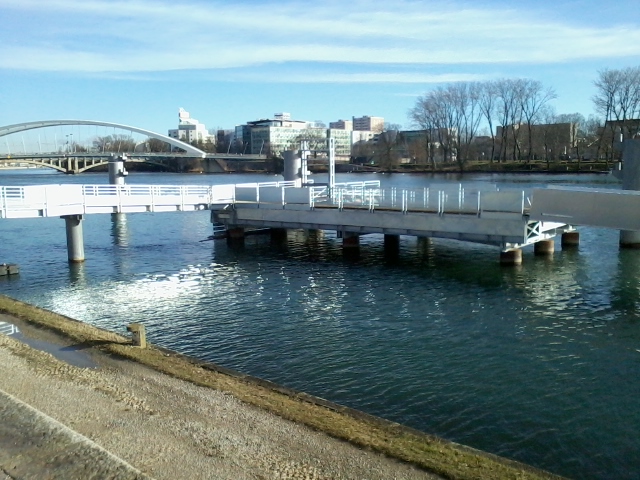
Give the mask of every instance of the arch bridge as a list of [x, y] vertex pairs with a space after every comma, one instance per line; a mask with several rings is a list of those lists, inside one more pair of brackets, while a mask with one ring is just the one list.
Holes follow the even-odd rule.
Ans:
[[[62, 126], [93, 126], [110, 127], [137, 133], [166, 143], [185, 151], [183, 154], [170, 153], [126, 152], [118, 152], [127, 154], [127, 162], [155, 164], [171, 170], [179, 171], [184, 169], [188, 160], [204, 158], [207, 154], [198, 148], [174, 138], [148, 130], [118, 123], [88, 120], [47, 120], [22, 123], [0, 127], [0, 137], [35, 129]], [[113, 153], [60, 153], [56, 152], [47, 154], [33, 154], [9, 155], [0, 158], [0, 163], [20, 163], [51, 168], [66, 173], [80, 173], [100, 166], [107, 165]]]

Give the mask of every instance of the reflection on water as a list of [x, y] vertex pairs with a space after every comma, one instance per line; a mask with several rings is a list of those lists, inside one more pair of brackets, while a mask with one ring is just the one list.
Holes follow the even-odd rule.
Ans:
[[111, 222], [112, 226], [111, 231], [111, 235], [115, 246], [123, 247], [127, 247], [129, 244], [129, 234], [127, 226], [127, 219], [126, 214], [120, 213], [111, 213]]
[[[640, 414], [636, 406], [640, 392], [640, 324], [637, 317], [640, 285], [640, 252], [618, 250], [618, 232], [582, 228], [580, 249], [557, 250], [551, 258], [535, 257], [531, 247], [525, 249], [523, 265], [512, 269], [499, 266], [497, 248], [449, 241], [401, 237], [397, 258], [386, 257], [382, 234], [361, 236], [359, 255], [346, 259], [335, 232], [289, 231], [286, 241], [260, 235], [247, 237], [243, 246], [228, 246], [224, 240], [200, 242], [212, 233], [207, 212], [174, 214], [132, 214], [115, 223], [108, 215], [88, 216], [84, 225], [87, 262], [67, 271], [63, 224], [58, 219], [0, 223], [2, 248], [22, 255], [20, 280], [0, 283], [2, 292], [120, 333], [132, 320], [145, 323], [150, 341], [296, 388], [457, 441], [576, 478], [637, 478]], [[536, 184], [548, 177], [478, 176], [477, 181]], [[425, 176], [391, 175], [382, 179], [398, 185], [424, 186]], [[165, 183], [222, 181], [216, 176], [163, 176]], [[555, 183], [574, 183], [575, 176], [553, 177]], [[354, 175], [344, 181], [369, 179]], [[142, 178], [139, 183], [159, 183]]]

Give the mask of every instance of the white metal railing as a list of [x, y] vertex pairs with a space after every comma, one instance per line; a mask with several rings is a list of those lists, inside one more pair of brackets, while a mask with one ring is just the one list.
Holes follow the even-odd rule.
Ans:
[[380, 181], [339, 183], [332, 187], [317, 185], [301, 188], [293, 188], [296, 182], [269, 182], [206, 186], [202, 185], [72, 185], [8, 186], [0, 187], [0, 213], [3, 218], [27, 216], [53, 216], [75, 214], [102, 213], [110, 211], [165, 211], [173, 209], [198, 208], [207, 208], [212, 205], [223, 205], [232, 204], [257, 208], [308, 208], [365, 209], [371, 212], [378, 210], [425, 213], [477, 215], [499, 213], [523, 214], [530, 205], [529, 197], [522, 190], [511, 190], [499, 191], [494, 185], [468, 189], [464, 184], [454, 185], [447, 184], [417, 189], [380, 189]]
[[484, 213], [508, 213], [523, 214], [530, 204], [530, 200], [525, 191], [517, 190], [499, 190], [494, 186], [484, 186], [468, 189], [461, 185], [443, 185], [418, 189], [400, 189], [396, 188], [380, 189], [379, 185], [367, 186], [361, 189], [357, 186], [347, 186], [334, 189], [330, 198], [326, 199], [321, 195], [321, 191], [314, 191], [311, 197], [311, 208], [321, 205], [334, 207], [341, 211], [345, 209], [366, 209], [372, 212], [378, 210], [399, 211], [406, 214], [410, 212], [442, 214], [463, 214], [479, 216]]
[[235, 199], [233, 185], [137, 185], [133, 184], [121, 185], [84, 185], [55, 185], [23, 186], [0, 186], [0, 217], [5, 218], [14, 218], [40, 216], [52, 216], [74, 214], [104, 213], [106, 209], [145, 209], [139, 211], [165, 211], [172, 208], [181, 209], [198, 207], [203, 208], [212, 204], [233, 203]]

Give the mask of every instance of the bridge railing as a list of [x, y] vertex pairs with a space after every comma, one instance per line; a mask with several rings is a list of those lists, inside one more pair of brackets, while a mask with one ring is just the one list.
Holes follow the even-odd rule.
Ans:
[[510, 215], [522, 215], [526, 212], [529, 201], [527, 193], [522, 190], [500, 190], [494, 185], [483, 185], [479, 188], [468, 188], [462, 184], [458, 185], [447, 184], [417, 189], [381, 189], [378, 182], [367, 185], [358, 183], [338, 185], [331, 191], [325, 186], [315, 186], [287, 191], [274, 187], [263, 189], [259, 196], [255, 194], [241, 198], [242, 207], [299, 209], [305, 208], [365, 209], [371, 211], [393, 211], [421, 213], [473, 215], [486, 217]]

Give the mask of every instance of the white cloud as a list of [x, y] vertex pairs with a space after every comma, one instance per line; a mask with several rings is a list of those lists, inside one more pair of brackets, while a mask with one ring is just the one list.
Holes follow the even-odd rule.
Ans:
[[[411, 74], [377, 72], [325, 74], [324, 64], [397, 66], [408, 65], [426, 67], [430, 65], [527, 63], [542, 64], [596, 58], [640, 56], [640, 24], [595, 27], [546, 20], [542, 13], [512, 9], [464, 8], [454, 4], [438, 4], [428, 0], [387, 2], [356, 0], [349, 2], [252, 2], [192, 1], [176, 3], [146, 0], [113, 1], [103, 0], [0, 0], [0, 9], [9, 15], [11, 27], [0, 31], [3, 47], [0, 53], [0, 68], [52, 71], [117, 72], [147, 72], [176, 70], [241, 68], [269, 64], [306, 64], [315, 63], [318, 76], [326, 81], [382, 81], [411, 82]], [[309, 75], [301, 73], [297, 76], [307, 81]], [[19, 28], [19, 43], [13, 39]], [[414, 78], [430, 76], [415, 73]]]

